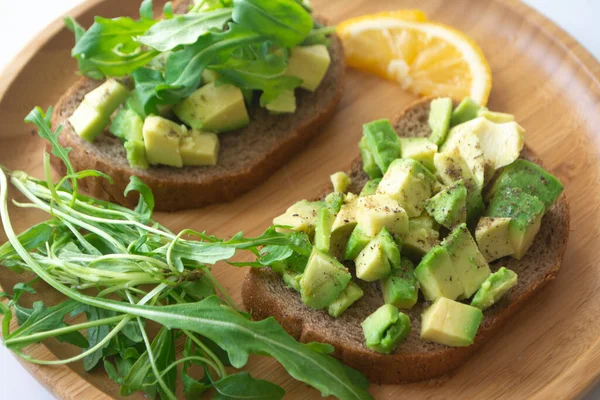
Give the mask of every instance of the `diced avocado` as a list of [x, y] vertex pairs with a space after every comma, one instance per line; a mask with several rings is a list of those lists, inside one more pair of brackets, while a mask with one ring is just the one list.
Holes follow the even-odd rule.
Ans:
[[330, 177], [331, 181], [335, 192], [345, 193], [350, 185], [351, 181], [350, 177], [344, 172], [340, 172], [333, 173]]
[[371, 180], [381, 178], [383, 174], [375, 161], [374, 157], [370, 150], [368, 146], [368, 138], [364, 135], [359, 142], [359, 148], [361, 155], [363, 166], [364, 173], [365, 171]]
[[206, 85], [207, 84], [216, 82], [220, 77], [219, 73], [213, 70], [208, 69], [204, 69], [201, 74], [202, 81], [202, 85]]
[[414, 137], [410, 137], [408, 138], [400, 138], [402, 158], [409, 158], [420, 162], [430, 171], [435, 173], [435, 167], [433, 162], [433, 158], [439, 147], [426, 138]]
[[103, 114], [93, 107], [84, 102], [82, 102], [68, 119], [75, 132], [83, 139], [89, 142], [93, 142], [96, 137], [103, 132], [109, 121], [109, 117]]
[[[361, 140], [359, 147], [362, 145], [367, 147], [375, 163], [384, 175], [393, 161], [401, 157], [401, 146], [399, 138], [396, 132], [388, 119], [382, 119], [363, 124], [363, 137], [367, 139]], [[372, 179], [378, 177], [369, 175]]]
[[482, 217], [478, 222], [475, 232], [475, 237], [481, 252], [489, 263], [502, 257], [514, 254], [515, 250], [510, 237], [510, 224], [511, 218], [489, 217]]
[[217, 132], [217, 133], [230, 131], [247, 126], [249, 122], [249, 118], [243, 96], [240, 89], [230, 84], [224, 84], [217, 86], [213, 82], [201, 87], [185, 99], [175, 106], [173, 110], [177, 116], [181, 120], [191, 127], [196, 129]]
[[347, 242], [345, 249], [344, 256], [344, 260], [354, 260], [373, 238], [365, 234], [360, 228], [361, 227], [357, 225], [352, 232]]
[[508, 188], [520, 188], [529, 194], [535, 196], [544, 203], [546, 210], [550, 208], [563, 191], [563, 185], [552, 175], [539, 166], [531, 162], [520, 159], [503, 168], [499, 174], [493, 185], [486, 195], [486, 200], [491, 199], [495, 193]]
[[370, 241], [364, 249], [358, 255], [355, 260], [357, 278], [368, 282], [372, 282], [386, 277], [390, 274], [391, 270], [390, 262], [384, 248], [383, 240], [379, 234], [377, 237]]
[[440, 297], [445, 297], [451, 299], [455, 299], [464, 294], [464, 290], [460, 281], [454, 270], [452, 260], [446, 249], [441, 246], [435, 246], [425, 255], [415, 270], [415, 276], [419, 283], [425, 299], [429, 301], [434, 300]]
[[509, 290], [517, 284], [518, 278], [516, 273], [502, 266], [498, 271], [492, 274], [484, 281], [472, 300], [471, 305], [482, 310], [482, 311], [490, 307], [503, 297]]
[[479, 110], [477, 116], [485, 118], [490, 121], [499, 124], [516, 121], [514, 115], [505, 113], [489, 111], [487, 108], [481, 108]]
[[325, 205], [321, 202], [310, 202], [306, 200], [302, 200], [289, 207], [283, 215], [276, 217], [273, 221], [274, 225], [288, 226], [291, 228], [275, 228], [280, 232], [296, 231], [300, 232], [304, 232], [310, 235], [314, 234], [317, 221], [318, 213]]
[[517, 160], [524, 145], [524, 137], [525, 131], [520, 125], [513, 121], [499, 124], [490, 121], [482, 117], [483, 122], [475, 133], [478, 138], [487, 164], [491, 165], [492, 171], [486, 171], [485, 181], [488, 182], [495, 170], [510, 164], [514, 161]]
[[459, 224], [466, 222], [467, 210], [466, 204], [467, 194], [467, 189], [461, 179], [450, 186], [448, 186], [431, 198], [426, 201], [425, 206], [427, 212], [440, 224], [450, 229]]
[[129, 95], [128, 89], [120, 83], [113, 79], [108, 79], [98, 87], [88, 93], [84, 97], [83, 102], [95, 109], [100, 113], [108, 118], [125, 101]]
[[329, 209], [325, 207], [320, 210], [317, 218], [317, 222], [316, 226], [314, 243], [316, 248], [321, 251], [327, 253], [330, 249], [330, 240], [332, 224], [333, 224], [335, 216]]
[[301, 290], [300, 281], [302, 278], [302, 274], [298, 273], [298, 272], [286, 270], [282, 275], [284, 283], [290, 288], [298, 292], [302, 291]]
[[409, 233], [403, 237], [403, 248], [402, 250], [407, 256], [416, 261], [420, 260], [431, 248], [439, 244], [439, 226], [435, 220], [425, 212], [422, 216], [409, 219]]
[[390, 275], [381, 281], [383, 297], [386, 304], [390, 304], [402, 309], [410, 309], [415, 305], [418, 299], [418, 290], [419, 286], [414, 274], [414, 265], [408, 258], [402, 258], [401, 262], [398, 268], [393, 269]]
[[124, 146], [126, 150], [127, 158], [129, 165], [133, 168], [144, 169], [148, 169], [149, 165], [146, 155], [145, 145], [143, 141], [137, 141], [131, 140], [124, 143]]
[[366, 234], [372, 237], [376, 236], [384, 226], [391, 234], [402, 236], [408, 232], [408, 216], [404, 209], [400, 206], [396, 200], [386, 195], [381, 194], [371, 195], [372, 196], [359, 197], [357, 201], [356, 220]]
[[465, 161], [458, 149], [453, 149], [452, 151], [441, 153], [437, 153], [434, 157], [434, 163], [441, 180], [445, 185], [451, 185], [462, 179], [467, 190], [467, 222], [470, 223], [476, 220], [484, 211], [484, 206], [481, 194], [481, 189], [474, 177], [471, 170]]
[[397, 159], [392, 163], [379, 184], [377, 190], [377, 194], [391, 196], [405, 210], [409, 217], [417, 217], [424, 211], [424, 202], [432, 196], [432, 187], [436, 180], [432, 173], [417, 161], [410, 159]]
[[489, 121], [482, 118], [478, 118], [455, 127], [451, 129], [444, 144], [439, 149], [439, 153], [447, 153], [454, 150], [458, 150], [471, 171], [474, 179], [479, 189], [483, 188], [485, 180], [486, 170], [493, 171], [492, 166], [487, 164], [481, 144], [476, 133], [478, 130], [482, 129], [482, 125]]
[[310, 91], [315, 91], [318, 87], [327, 73], [331, 60], [329, 52], [326, 46], [322, 44], [308, 46], [300, 46], [292, 48], [290, 56], [288, 60], [288, 67], [285, 75], [298, 77], [303, 80], [300, 87]]
[[453, 111], [451, 117], [450, 126], [455, 126], [471, 120], [477, 117], [480, 107], [480, 105], [469, 97], [465, 97]]
[[381, 229], [378, 235], [382, 244], [384, 253], [388, 259], [392, 268], [398, 268], [401, 262], [400, 247], [385, 227]]
[[482, 283], [491, 273], [489, 266], [468, 229], [464, 223], [454, 229], [442, 242], [442, 246], [446, 249], [451, 258], [454, 271], [460, 281], [464, 291], [464, 297], [469, 298], [477, 291]]
[[332, 192], [327, 195], [325, 199], [325, 202], [330, 211], [335, 215], [335, 214], [339, 213], [340, 210], [344, 203], [344, 197], [345, 197], [342, 193], [338, 192]]
[[329, 315], [335, 318], [339, 317], [342, 313], [348, 309], [351, 305], [363, 296], [363, 291], [355, 282], [350, 282], [343, 292], [339, 296], [335, 301], [328, 306], [328, 311]]
[[286, 90], [279, 95], [276, 99], [266, 105], [266, 109], [273, 113], [273, 114], [292, 113], [296, 112], [296, 98], [293, 90]]
[[367, 348], [380, 353], [389, 354], [403, 341], [407, 338], [411, 331], [410, 320], [406, 314], [399, 312], [397, 308], [389, 304], [385, 304], [378, 309], [364, 320], [361, 324], [364, 334]]
[[336, 300], [351, 280], [351, 274], [345, 267], [334, 258], [322, 252], [315, 248], [313, 250], [300, 281], [302, 301], [309, 307], [315, 309], [322, 309], [327, 307]]
[[355, 228], [357, 224], [356, 220], [357, 204], [357, 198], [353, 193], [348, 193], [345, 198], [345, 202], [341, 207], [335, 218], [332, 228], [331, 241], [331, 254], [338, 258], [344, 257], [343, 256], [347, 242], [352, 232]]
[[187, 135], [187, 131], [186, 127], [175, 123], [162, 117], [150, 115], [145, 119], [143, 127], [143, 135], [147, 159], [150, 164], [160, 164], [182, 168], [183, 162], [180, 152], [180, 141], [182, 137]]
[[509, 225], [509, 231], [510, 239], [515, 250], [515, 252], [512, 256], [517, 259], [521, 259], [532, 244], [540, 227], [545, 208], [543, 202], [536, 197], [529, 194], [518, 188], [510, 188], [496, 193], [492, 199], [486, 212], [486, 216], [493, 217], [511, 218]]
[[180, 152], [184, 165], [189, 166], [213, 165], [217, 164], [219, 149], [219, 140], [216, 134], [207, 132], [203, 132], [193, 129], [188, 136], [182, 137], [180, 144]]
[[460, 347], [465, 347], [473, 344], [476, 335], [483, 318], [483, 312], [478, 308], [474, 307], [442, 297], [440, 297], [427, 309], [423, 312], [421, 322], [421, 339], [449, 346]]
[[438, 98], [431, 101], [428, 119], [428, 123], [432, 133], [429, 138], [430, 141], [439, 146], [444, 142], [449, 129], [452, 113], [453, 103], [451, 98]]
[[376, 178], [378, 179], [374, 179], [367, 181], [359, 195], [359, 197], [363, 197], [376, 194], [376, 192], [378, 185], [381, 180], [382, 179]]
[[114, 136], [126, 141], [134, 141], [143, 142], [143, 127], [144, 121], [136, 112], [128, 108], [121, 108], [115, 116], [109, 130]]

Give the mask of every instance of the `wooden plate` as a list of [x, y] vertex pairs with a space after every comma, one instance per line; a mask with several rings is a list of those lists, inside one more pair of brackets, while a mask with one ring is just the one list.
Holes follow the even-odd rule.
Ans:
[[[564, 184], [571, 203], [572, 235], [559, 278], [518, 313], [492, 342], [488, 344], [466, 365], [453, 374], [438, 380], [399, 386], [371, 386], [372, 394], [379, 399], [418, 398], [570, 398], [582, 394], [600, 376], [600, 272], [598, 268], [600, 229], [600, 65], [572, 38], [545, 18], [519, 2], [490, 0], [407, 0], [403, 1], [383, 0], [314, 0], [316, 10], [336, 23], [346, 18], [388, 9], [417, 7], [425, 10], [431, 19], [446, 23], [466, 32], [480, 44], [491, 63], [495, 83], [489, 103], [490, 109], [514, 113], [527, 131], [526, 141], [556, 173]], [[369, 75], [350, 71], [346, 91], [337, 115], [307, 150], [292, 160], [259, 188], [231, 203], [188, 212], [158, 215], [159, 220], [175, 231], [183, 228], [204, 229], [216, 235], [227, 236], [241, 230], [252, 235], [263, 231], [274, 217], [296, 200], [313, 196], [333, 172], [347, 168], [356, 156], [361, 124], [377, 118], [391, 117], [414, 98], [396, 86]], [[76, 63], [70, 58], [73, 36], [57, 21], [25, 48], [0, 79], [0, 163], [10, 168], [23, 169], [40, 177], [43, 143], [22, 120], [34, 105], [51, 106], [75, 78]], [[30, 371], [61, 399], [100, 399], [119, 394], [102, 370], [87, 374], [77, 362], [67, 367], [43, 367], [26, 364]], [[293, 380], [271, 359], [254, 357], [247, 368], [257, 377], [266, 377], [284, 386], [290, 399], [318, 398], [317, 392]], [[93, 0], [71, 12], [87, 27], [95, 16], [135, 15], [139, 1]], [[244, 271], [225, 266], [216, 266], [217, 275], [238, 301]], [[53, 341], [29, 349], [32, 356], [50, 359], [72, 355], [74, 350]], [[12, 218], [19, 232], [37, 220], [38, 214], [12, 208]], [[0, 286], [10, 289], [19, 278], [3, 269], [0, 273]], [[40, 288], [41, 296], [50, 301], [57, 296], [54, 291]]]

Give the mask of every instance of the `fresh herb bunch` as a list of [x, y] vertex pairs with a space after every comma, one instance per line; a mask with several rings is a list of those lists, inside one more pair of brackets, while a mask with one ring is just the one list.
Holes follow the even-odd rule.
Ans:
[[78, 61], [81, 73], [94, 79], [131, 75], [135, 83], [135, 93], [145, 114], [158, 113], [157, 106], [163, 104], [176, 104], [196, 90], [200, 85], [202, 71], [207, 68], [217, 70], [220, 74], [219, 83], [230, 83], [240, 88], [262, 92], [260, 100], [261, 106], [266, 106], [284, 92], [298, 87], [302, 82], [299, 78], [285, 75], [290, 48], [302, 44], [327, 43], [327, 36], [333, 30], [321, 26], [312, 19], [309, 6], [302, 0], [197, 0], [186, 15], [174, 15], [170, 2], [165, 7], [162, 20], [153, 19], [152, 0], [144, 0], [140, 8], [140, 20], [124, 17], [112, 19], [96, 17], [94, 24], [86, 32], [72, 17], [65, 20], [66, 26], [74, 32], [76, 41], [72, 54]]
[[[3, 344], [29, 362], [49, 365], [62, 364], [83, 360], [85, 369], [90, 370], [102, 363], [110, 378], [120, 385], [122, 396], [142, 390], [152, 398], [176, 399], [176, 381], [181, 380], [187, 398], [195, 399], [208, 390], [213, 390], [216, 398], [281, 399], [286, 392], [276, 384], [252, 378], [247, 372], [231, 371], [244, 367], [250, 354], [269, 355], [278, 360], [292, 377], [316, 388], [324, 395], [333, 395], [341, 399], [370, 399], [365, 377], [331, 357], [332, 346], [318, 343], [302, 344], [293, 339], [272, 317], [256, 323], [239, 310], [212, 274], [210, 267], [220, 261], [226, 261], [239, 250], [251, 251], [257, 258], [256, 267], [278, 263], [294, 254], [308, 255], [312, 248], [305, 233], [281, 234], [272, 228], [255, 238], [246, 238], [240, 233], [227, 240], [188, 230], [175, 234], [152, 220], [153, 194], [143, 182], [133, 176], [126, 192], [139, 192], [139, 203], [134, 210], [87, 197], [78, 192], [78, 180], [90, 176], [108, 176], [96, 171], [75, 172], [69, 160], [69, 148], [62, 148], [57, 139], [61, 128], [53, 132], [50, 125], [51, 108], [47, 113], [36, 107], [25, 120], [36, 125], [40, 136], [51, 144], [52, 154], [63, 161], [68, 174], [55, 184], [50, 177], [49, 154], [44, 155], [45, 180], [38, 180], [22, 172], [0, 169], [0, 214], [8, 242], [0, 247], [0, 264], [15, 271], [34, 273], [35, 279], [15, 285], [12, 293], [0, 294], [8, 301], [1, 303]], [[13, 230], [8, 212], [8, 181], [28, 199], [27, 203], [12, 202], [19, 207], [38, 209], [49, 213], [49, 219], [18, 235]], [[69, 359], [54, 361], [34, 359], [22, 352], [23, 347], [52, 338], [83, 348], [82, 353]], [[35, 292], [33, 284], [41, 279], [68, 298], [52, 306], [37, 300], [30, 309], [21, 305], [22, 296]], [[177, 356], [175, 348], [176, 341], [184, 342], [183, 354]], [[81, 314], [86, 314], [85, 322], [73, 322], [73, 317]], [[157, 326], [158, 332], [152, 340], [148, 332], [152, 326]], [[200, 367], [201, 376], [193, 377], [192, 366]], [[11, 331], [12, 317], [17, 319], [19, 327]]]

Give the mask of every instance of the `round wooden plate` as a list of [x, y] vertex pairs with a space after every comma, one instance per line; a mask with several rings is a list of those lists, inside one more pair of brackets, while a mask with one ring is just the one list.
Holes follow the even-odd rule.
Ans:
[[[467, 33], [480, 44], [492, 67], [494, 86], [489, 104], [491, 109], [514, 114], [527, 131], [526, 140], [563, 182], [571, 205], [571, 238], [560, 276], [517, 314], [501, 332], [458, 371], [441, 379], [398, 386], [372, 386], [371, 391], [377, 399], [420, 398], [571, 398], [581, 394], [600, 377], [600, 272], [598, 268], [600, 229], [600, 64], [572, 38], [545, 18], [519, 2], [491, 0], [378, 0], [314, 0], [315, 9], [334, 23], [363, 14], [398, 8], [422, 8], [430, 18], [453, 26]], [[187, 227], [227, 237], [241, 230], [250, 235], [258, 234], [269, 225], [272, 218], [298, 199], [312, 197], [334, 171], [346, 169], [358, 154], [357, 146], [362, 123], [378, 118], [391, 117], [414, 98], [397, 86], [366, 74], [350, 71], [346, 84], [346, 91], [337, 115], [311, 145], [260, 187], [233, 202], [193, 211], [158, 215], [160, 221], [175, 231]], [[46, 108], [76, 79], [76, 63], [70, 58], [73, 36], [57, 21], [21, 52], [0, 79], [0, 163], [12, 169], [21, 169], [41, 177], [42, 143], [31, 126], [23, 124], [23, 118], [36, 104]], [[118, 389], [101, 370], [86, 374], [80, 364], [56, 367], [42, 367], [25, 363], [30, 371], [60, 399], [98, 399], [118, 396]], [[253, 357], [247, 368], [254, 376], [273, 380], [285, 388], [290, 399], [309, 399], [318, 397], [318, 392], [293, 380], [271, 358]], [[139, 1], [93, 0], [71, 12], [87, 27], [95, 14], [110, 17], [136, 14]], [[73, 355], [74, 350], [55, 341], [29, 348], [31, 356], [48, 359]], [[244, 271], [220, 265], [215, 268], [219, 278], [238, 300]], [[18, 232], [39, 219], [38, 214], [12, 207], [12, 219]], [[20, 278], [1, 268], [0, 285], [9, 290]], [[54, 291], [40, 285], [39, 294], [49, 303], [58, 297]]]

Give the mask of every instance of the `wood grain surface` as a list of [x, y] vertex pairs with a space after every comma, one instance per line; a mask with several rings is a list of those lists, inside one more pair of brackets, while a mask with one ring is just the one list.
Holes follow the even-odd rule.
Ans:
[[[480, 44], [492, 67], [494, 84], [489, 104], [491, 109], [514, 114], [527, 131], [526, 141], [565, 184], [571, 207], [571, 239], [559, 277], [517, 314], [499, 334], [458, 371], [441, 379], [405, 385], [370, 387], [376, 399], [459, 398], [516, 398], [557, 399], [578, 397], [600, 377], [600, 270], [597, 263], [600, 255], [600, 64], [572, 38], [545, 18], [519, 2], [492, 0], [314, 0], [315, 9], [334, 23], [353, 16], [398, 8], [422, 8], [433, 19], [463, 30]], [[296, 200], [312, 197], [334, 171], [346, 169], [358, 154], [357, 145], [363, 123], [378, 118], [391, 117], [415, 98], [397, 86], [373, 76], [351, 70], [346, 83], [346, 91], [336, 116], [303, 154], [299, 154], [260, 187], [233, 202], [193, 211], [157, 215], [157, 219], [175, 231], [185, 228], [204, 230], [220, 236], [229, 236], [241, 230], [250, 236], [263, 231], [274, 217]], [[23, 123], [24, 117], [36, 104], [46, 108], [76, 79], [76, 63], [70, 58], [73, 36], [57, 21], [22, 51], [0, 78], [0, 163], [12, 169], [21, 169], [40, 177], [43, 144], [32, 128]], [[27, 368], [60, 399], [103, 399], [118, 396], [118, 387], [111, 383], [103, 371], [84, 372], [80, 363], [67, 366], [48, 367], [26, 364]], [[272, 380], [286, 388], [288, 399], [310, 399], [320, 397], [316, 391], [293, 380], [272, 359], [254, 356], [246, 368], [257, 377]], [[139, 1], [92, 0], [71, 12], [87, 27], [95, 14], [110, 17], [136, 14]], [[54, 341], [31, 347], [27, 352], [34, 357], [49, 359], [74, 355], [76, 350]], [[216, 275], [239, 302], [243, 271], [219, 264], [215, 269]], [[39, 220], [39, 214], [11, 207], [12, 220], [18, 232]], [[8, 290], [22, 278], [2, 269], [0, 273], [0, 285]], [[53, 290], [40, 285], [39, 293], [48, 303], [59, 298]]]

